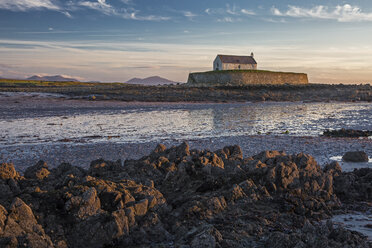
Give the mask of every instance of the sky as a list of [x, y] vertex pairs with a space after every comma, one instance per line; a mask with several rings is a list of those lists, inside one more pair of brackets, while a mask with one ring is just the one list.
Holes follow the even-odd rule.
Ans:
[[212, 63], [217, 54], [248, 55], [253, 51], [259, 69], [308, 73], [311, 83], [372, 83], [372, 0], [346, 1], [324, 0], [238, 0], [234, 1], [210, 0], [197, 1], [167, 0], [0, 0], [0, 77], [9, 78], [23, 78], [35, 75], [66, 75], [85, 81], [124, 82], [134, 77], [142, 78], [156, 75], [180, 82], [185, 82], [190, 72], [212, 70]]

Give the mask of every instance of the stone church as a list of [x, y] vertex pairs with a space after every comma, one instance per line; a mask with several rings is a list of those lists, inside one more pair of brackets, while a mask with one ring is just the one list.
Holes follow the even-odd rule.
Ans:
[[251, 52], [251, 56], [246, 56], [226, 55], [217, 55], [213, 63], [213, 70], [217, 71], [220, 70], [256, 70], [257, 68], [257, 63], [254, 58], [254, 54], [252, 53]]

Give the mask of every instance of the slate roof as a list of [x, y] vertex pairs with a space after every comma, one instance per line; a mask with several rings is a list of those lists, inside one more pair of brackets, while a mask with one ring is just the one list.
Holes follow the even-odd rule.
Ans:
[[258, 64], [252, 56], [244, 56], [226, 55], [216, 55], [221, 59], [222, 63], [226, 63], [241, 64]]

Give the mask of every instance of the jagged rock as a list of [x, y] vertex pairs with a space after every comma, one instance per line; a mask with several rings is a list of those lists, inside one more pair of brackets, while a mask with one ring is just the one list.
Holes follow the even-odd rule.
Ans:
[[347, 162], [368, 162], [368, 156], [365, 152], [361, 151], [349, 151], [351, 152], [347, 152], [343, 155], [342, 159]]
[[37, 179], [41, 180], [47, 177], [50, 173], [48, 169], [48, 165], [44, 161], [40, 161], [35, 165], [27, 168], [24, 174], [25, 177], [31, 179]]
[[120, 171], [121, 169], [121, 162], [120, 160], [115, 162], [108, 161], [102, 160], [104, 159], [99, 159], [99, 160], [92, 161], [90, 165], [89, 174], [92, 176], [104, 176], [111, 172]]
[[70, 197], [70, 199], [66, 202], [65, 207], [66, 210], [73, 213], [78, 219], [82, 219], [83, 220], [89, 217], [98, 213], [100, 213], [99, 212], [101, 208], [101, 204], [99, 199], [97, 195], [97, 192], [95, 188], [92, 187], [80, 193], [80, 195]]
[[329, 164], [328, 164], [324, 167], [323, 171], [327, 172], [336, 173], [341, 173], [342, 171], [341, 167], [338, 162], [334, 161]]
[[341, 128], [343, 129], [335, 130], [325, 130], [323, 133], [324, 136], [331, 137], [350, 137], [354, 138], [363, 137], [367, 137], [372, 136], [372, 131], [355, 130], [351, 129], [347, 129]]
[[364, 200], [367, 201], [372, 199], [372, 168], [362, 168], [364, 169], [355, 170], [354, 172], [344, 173], [334, 178], [334, 186], [335, 192], [339, 198], [343, 201], [347, 202], [360, 201]]
[[191, 150], [187, 142], [167, 149], [164, 145], [158, 145], [152, 153], [137, 160], [126, 160], [123, 167], [120, 161], [113, 162], [100, 159], [92, 162], [88, 171], [65, 163], [49, 171], [46, 165], [41, 162], [27, 169], [24, 178], [19, 176], [12, 165], [2, 164], [0, 169], [0, 247], [18, 247], [24, 245], [33, 247], [192, 247], [368, 247], [368, 242], [357, 233], [333, 226], [331, 222], [321, 225], [320, 220], [330, 216], [341, 206], [340, 201], [356, 204], [360, 201], [370, 201], [372, 197], [372, 169], [362, 169], [344, 173], [336, 162], [325, 165], [323, 170], [311, 156], [304, 154], [289, 155], [278, 151], [266, 151], [244, 159], [239, 146], [229, 146], [214, 152], [206, 150]]
[[[8, 217], [7, 215], [6, 224], [0, 237], [0, 243], [5, 247], [15, 247], [19, 246], [28, 247], [54, 247], [54, 246], [49, 236], [46, 235], [42, 226], [38, 224], [36, 219], [30, 207], [26, 204], [19, 198], [16, 197], [13, 201], [10, 207]], [[3, 219], [6, 214], [5, 208], [1, 212], [1, 219]]]
[[138, 202], [134, 205], [135, 213], [138, 216], [142, 216], [146, 214], [147, 213], [148, 205], [148, 201], [149, 200], [146, 199], [142, 200]]
[[10, 163], [1, 163], [0, 168], [0, 179], [6, 180], [9, 179], [13, 179], [19, 177], [19, 173], [15, 170], [14, 165]]

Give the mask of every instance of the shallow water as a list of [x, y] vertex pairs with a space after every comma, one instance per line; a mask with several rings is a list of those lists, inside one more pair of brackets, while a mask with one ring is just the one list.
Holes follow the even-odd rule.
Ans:
[[249, 135], [258, 135], [318, 136], [326, 129], [350, 128], [357, 129], [372, 129], [372, 103], [276, 103], [266, 102], [262, 103], [201, 104], [174, 104], [132, 107], [79, 108], [33, 109], [17, 112], [1, 108], [0, 117], [0, 145], [11, 145], [59, 142], [89, 143], [110, 141], [120, 143], [133, 143], [149, 141], [170, 140], [189, 140], [203, 138]]
[[359, 232], [368, 237], [368, 240], [372, 241], [372, 230], [370, 226], [366, 226], [372, 224], [372, 214], [371, 212], [367, 213], [356, 212], [352, 213], [340, 215], [337, 215], [332, 218], [332, 221], [337, 224], [342, 226], [350, 230]]

